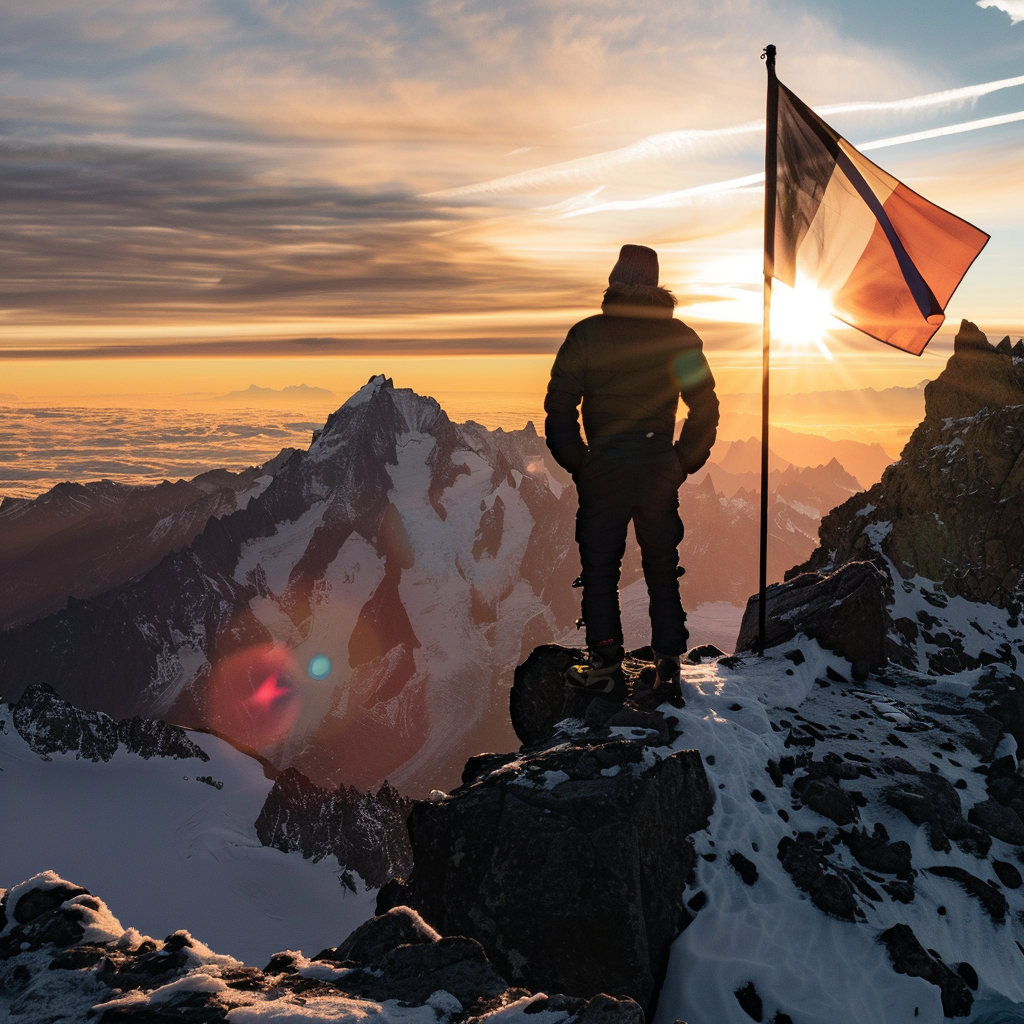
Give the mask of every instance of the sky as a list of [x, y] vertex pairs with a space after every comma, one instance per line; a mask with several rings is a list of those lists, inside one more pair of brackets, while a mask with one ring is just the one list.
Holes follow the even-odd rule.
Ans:
[[949, 306], [947, 324], [921, 358], [903, 355], [848, 329], [830, 330], [821, 346], [782, 337], [773, 356], [780, 391], [913, 384], [940, 372], [961, 316], [973, 320], [993, 338], [1024, 334], [1024, 0], [932, 0], [865, 0], [213, 0], [0, 0], [0, 260], [0, 393], [25, 401], [146, 400], [306, 382], [345, 394], [379, 371], [419, 390], [542, 391], [553, 354], [570, 324], [596, 310], [620, 243], [645, 243], [660, 251], [662, 283], [678, 295], [678, 316], [701, 332], [721, 388], [741, 392], [759, 387], [762, 188], [742, 181], [763, 171], [764, 45], [777, 45], [779, 77], [855, 145], [913, 136], [871, 149], [871, 158], [928, 198], [993, 235]]

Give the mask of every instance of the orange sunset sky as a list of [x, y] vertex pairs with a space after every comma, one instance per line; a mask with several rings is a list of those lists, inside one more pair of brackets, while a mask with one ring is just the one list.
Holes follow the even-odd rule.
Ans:
[[759, 388], [762, 188], [746, 180], [763, 169], [764, 44], [779, 46], [778, 76], [854, 143], [871, 145], [870, 157], [921, 193], [993, 235], [948, 308], [947, 325], [920, 359], [903, 355], [837, 324], [779, 313], [773, 368], [777, 393], [915, 384], [940, 372], [961, 316], [975, 321], [993, 338], [1024, 333], [1024, 11], [1019, 0], [938, 0], [924, 24], [915, 0], [724, 0], [716, 4], [651, 0], [415, 0], [97, 0], [1, 1], [3, 233], [0, 392], [8, 403], [182, 404], [248, 386], [319, 385], [344, 396], [377, 371], [429, 394], [541, 394], [554, 352], [570, 323], [595, 311], [619, 245], [629, 240], [658, 248], [664, 283], [680, 300], [677, 314], [701, 332], [723, 393]]

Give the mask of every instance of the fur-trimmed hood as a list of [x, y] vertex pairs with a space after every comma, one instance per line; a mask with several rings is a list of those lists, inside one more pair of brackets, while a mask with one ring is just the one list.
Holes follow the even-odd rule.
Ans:
[[660, 286], [646, 285], [630, 285], [616, 282], [609, 285], [604, 294], [602, 305], [602, 311], [605, 315], [652, 318], [671, 318], [677, 301], [670, 291]]

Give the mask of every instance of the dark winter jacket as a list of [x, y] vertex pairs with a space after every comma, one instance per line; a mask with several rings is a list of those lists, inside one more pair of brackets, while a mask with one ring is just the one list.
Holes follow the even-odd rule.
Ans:
[[[673, 317], [674, 297], [662, 287], [612, 285], [606, 291], [601, 313], [578, 322], [570, 330], [555, 359], [545, 401], [545, 432], [547, 445], [556, 461], [575, 476], [590, 450], [594, 458], [622, 459], [633, 462], [656, 462], [672, 458], [672, 440], [679, 397], [688, 405], [688, 414], [674, 450], [684, 473], [693, 473], [705, 463], [716, 438], [719, 410], [712, 374], [703, 354], [701, 340], [693, 330]], [[586, 444], [581, 436], [578, 409], [581, 402]]]

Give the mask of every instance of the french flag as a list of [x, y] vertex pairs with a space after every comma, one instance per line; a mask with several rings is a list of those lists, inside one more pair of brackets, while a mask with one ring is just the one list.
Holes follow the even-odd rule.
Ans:
[[831, 296], [831, 312], [840, 320], [881, 341], [918, 356], [944, 321], [944, 307], [989, 238], [985, 232], [931, 203], [864, 157], [782, 84], [778, 82], [777, 149], [777, 199], [774, 241], [774, 276], [795, 288], [798, 279], [809, 281]]

